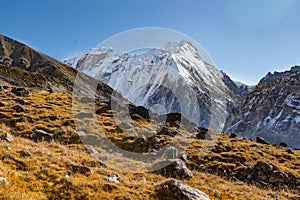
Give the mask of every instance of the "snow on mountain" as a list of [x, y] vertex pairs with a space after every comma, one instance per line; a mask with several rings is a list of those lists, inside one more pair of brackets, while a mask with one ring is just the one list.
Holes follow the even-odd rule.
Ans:
[[[167, 43], [164, 47], [156, 49], [149, 49], [140, 53], [126, 53], [119, 55], [115, 54], [111, 48], [95, 48], [74, 58], [64, 61], [68, 64], [80, 70], [93, 77], [103, 81], [136, 105], [144, 106], [157, 113], [162, 114], [176, 112], [180, 112], [191, 121], [203, 127], [209, 127], [218, 130], [222, 130], [224, 126], [226, 119], [233, 107], [237, 105], [238, 98], [237, 94], [238, 90], [234, 92], [228, 86], [224, 79], [225, 73], [222, 73], [212, 65], [204, 61], [200, 56], [197, 49], [190, 42], [184, 41], [177, 43]], [[233, 86], [238, 87], [227, 77], [226, 79], [231, 81]]]
[[225, 129], [228, 132], [235, 132], [242, 136], [253, 139], [258, 136], [263, 136], [268, 142], [275, 143], [285, 142], [291, 147], [300, 147], [300, 66], [295, 66], [290, 70], [283, 72], [268, 73], [259, 83], [251, 93], [245, 96], [244, 100], [242, 102], [240, 107], [231, 119], [232, 120]]

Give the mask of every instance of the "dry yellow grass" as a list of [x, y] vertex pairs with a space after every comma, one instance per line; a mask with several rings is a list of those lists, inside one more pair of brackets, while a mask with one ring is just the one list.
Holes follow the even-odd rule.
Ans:
[[[10, 133], [16, 137], [11, 143], [0, 139], [0, 177], [6, 178], [9, 184], [0, 186], [0, 199], [106, 199], [153, 199], [157, 198], [156, 194], [158, 185], [168, 179], [154, 173], [131, 173], [116, 170], [104, 165], [95, 157], [87, 153], [86, 147], [82, 145], [80, 139], [74, 132], [75, 128], [72, 110], [72, 98], [69, 94], [57, 93], [51, 93], [43, 91], [30, 90], [30, 95], [26, 97], [18, 97], [9, 92], [0, 95], [0, 101], [6, 105], [0, 108], [0, 115], [1, 131]], [[233, 151], [222, 153], [215, 153], [211, 152], [206, 156], [218, 158], [208, 162], [205, 158], [199, 158], [199, 153], [203, 140], [194, 140], [188, 151], [189, 159], [188, 164], [195, 176], [189, 180], [183, 182], [206, 193], [212, 199], [298, 199], [290, 190], [283, 190], [264, 189], [238, 181], [233, 181], [215, 174], [211, 174], [204, 170], [204, 167], [222, 166], [237, 168], [238, 166], [230, 160], [236, 156], [245, 158], [245, 163], [254, 163], [258, 160], [263, 160], [277, 166], [282, 170], [299, 176], [300, 154], [298, 150], [293, 154], [287, 154], [285, 149], [267, 145], [262, 145], [255, 147], [256, 143], [251, 141], [238, 138], [233, 143], [228, 135], [222, 134], [219, 139], [225, 146], [229, 146]], [[111, 110], [97, 116], [97, 122], [104, 134], [113, 140], [121, 147], [131, 149], [132, 140], [122, 140], [123, 137], [130, 137], [130, 133], [120, 131], [112, 117]], [[54, 134], [55, 142], [42, 142], [36, 143], [28, 139], [32, 131], [38, 128]], [[27, 103], [23, 107], [27, 112], [18, 113], [12, 109], [18, 98], [22, 99]], [[91, 169], [92, 174], [76, 173], [69, 167], [73, 165], [86, 167]], [[89, 123], [95, 136], [99, 135], [97, 128], [91, 121], [95, 119], [85, 119], [84, 124]], [[106, 177], [112, 174], [117, 174], [121, 177], [119, 183], [109, 181]], [[151, 123], [142, 120], [135, 122], [140, 126], [151, 127]], [[160, 139], [166, 143], [171, 139], [162, 135]], [[66, 134], [60, 135], [56, 133], [60, 130], [64, 130]], [[82, 131], [85, 127], [80, 125], [76, 128]], [[83, 105], [78, 105], [78, 110], [85, 109]], [[22, 156], [22, 151], [29, 153], [28, 156]], [[258, 153], [263, 152], [263, 157]]]

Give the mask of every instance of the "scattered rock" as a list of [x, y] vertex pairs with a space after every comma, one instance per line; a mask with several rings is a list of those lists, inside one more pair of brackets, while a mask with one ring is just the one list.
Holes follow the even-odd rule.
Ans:
[[4, 93], [3, 94], [5, 93], [5, 88], [4, 90], [3, 86], [0, 86], [0, 93]]
[[233, 138], [237, 137], [237, 134], [233, 133], [232, 133], [228, 136], [231, 138]]
[[4, 185], [9, 183], [8, 182], [5, 178], [1, 177], [0, 178], [0, 185]]
[[25, 105], [26, 103], [23, 99], [19, 98], [15, 99], [15, 102], [21, 105]]
[[267, 172], [269, 172], [273, 171], [273, 165], [263, 161], [257, 161], [256, 166], [255, 164], [255, 168], [258, 168]]
[[29, 152], [22, 150], [18, 151], [17, 151], [20, 155], [22, 157], [31, 157], [31, 154]]
[[110, 193], [114, 190], [118, 188], [117, 186], [110, 184], [104, 184], [102, 187], [103, 190], [107, 192], [111, 192]]
[[80, 166], [71, 164], [70, 166], [69, 166], [74, 174], [81, 174], [87, 176], [91, 175], [92, 173], [91, 169], [87, 167], [83, 166]]
[[263, 144], [265, 144], [269, 145], [269, 144], [265, 139], [261, 137], [257, 137], [256, 140], [256, 142]]
[[192, 177], [192, 173], [187, 167], [184, 161], [183, 161], [179, 159], [169, 159], [171, 160], [167, 160], [159, 162], [155, 164], [154, 164], [152, 168], [156, 171], [153, 171], [167, 177], [182, 179], [188, 179]]
[[269, 178], [269, 182], [272, 183], [283, 183], [288, 179], [288, 175], [284, 172], [277, 170], [273, 172]]
[[13, 93], [18, 96], [20, 96], [24, 97], [29, 95], [29, 91], [24, 88], [19, 87], [21, 88], [12, 87], [14, 88], [10, 91]]
[[[135, 120], [134, 118], [136, 118], [136, 120], [143, 119], [149, 120], [150, 119], [149, 112], [147, 109], [141, 106], [136, 106], [138, 107], [131, 105], [129, 105], [129, 112], [132, 119]], [[135, 117], [140, 116], [137, 118]]]
[[120, 178], [119, 175], [115, 174], [113, 174], [104, 178], [106, 178], [106, 179], [112, 182], [119, 183], [120, 182]]
[[196, 139], [203, 140], [204, 140], [206, 135], [207, 135], [208, 131], [208, 129], [206, 128], [199, 127], [196, 134]]
[[5, 140], [9, 142], [13, 141], [13, 136], [11, 134], [4, 132], [6, 133], [0, 133], [0, 140]]
[[36, 142], [45, 141], [49, 142], [53, 141], [53, 134], [40, 129], [36, 129], [36, 131], [35, 129], [31, 135], [30, 139]]
[[160, 185], [159, 184], [159, 188], [156, 192], [156, 198], [160, 200], [209, 200], [209, 199], [208, 195], [197, 189], [191, 187], [185, 184], [180, 181], [172, 179], [165, 182]]
[[50, 118], [49, 119], [52, 121], [54, 121], [60, 118], [56, 117], [58, 116], [52, 115], [48, 117]]
[[22, 112], [26, 112], [26, 110], [20, 105], [16, 105], [12, 108], [17, 112], [19, 113]]
[[283, 147], [287, 147], [288, 145], [284, 142], [282, 142], [278, 144], [280, 145], [278, 146]]
[[292, 154], [294, 154], [293, 150], [289, 148], [288, 150], [287, 148], [287, 153]]

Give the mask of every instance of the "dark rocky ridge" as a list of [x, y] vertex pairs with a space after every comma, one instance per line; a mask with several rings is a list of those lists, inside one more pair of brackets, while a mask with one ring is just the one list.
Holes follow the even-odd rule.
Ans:
[[300, 66], [293, 66], [290, 70], [283, 72], [279, 72], [269, 73], [261, 80], [252, 93], [246, 95], [239, 108], [233, 115], [224, 131], [237, 133], [241, 136], [254, 139], [259, 135], [271, 143], [279, 144], [280, 142], [284, 142], [291, 147], [299, 147], [300, 135], [300, 122], [299, 124], [300, 116]]

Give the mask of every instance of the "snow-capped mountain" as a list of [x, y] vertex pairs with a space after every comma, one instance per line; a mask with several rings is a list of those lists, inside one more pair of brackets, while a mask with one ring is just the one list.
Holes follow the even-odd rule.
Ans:
[[120, 55], [115, 54], [112, 48], [95, 48], [74, 58], [64, 61], [68, 64], [80, 70], [93, 77], [103, 81], [136, 105], [141, 105], [159, 114], [176, 112], [180, 112], [191, 121], [201, 126], [212, 128], [216, 130], [222, 130], [227, 117], [233, 108], [237, 106], [238, 99], [240, 99], [241, 89], [223, 72], [218, 70], [212, 65], [204, 61], [200, 56], [197, 49], [190, 42], [184, 41], [177, 43], [167, 43], [163, 48], [152, 49], [136, 54], [125, 53]]
[[259, 83], [255, 88], [253, 92], [245, 96], [245, 97], [236, 113], [232, 114], [231, 119], [232, 121], [228, 123], [226, 130], [228, 132], [235, 132], [247, 138], [254, 138], [258, 136], [263, 136], [268, 142], [275, 143], [285, 142], [291, 147], [300, 147], [300, 66], [295, 66], [290, 70], [283, 72], [268, 73]]

